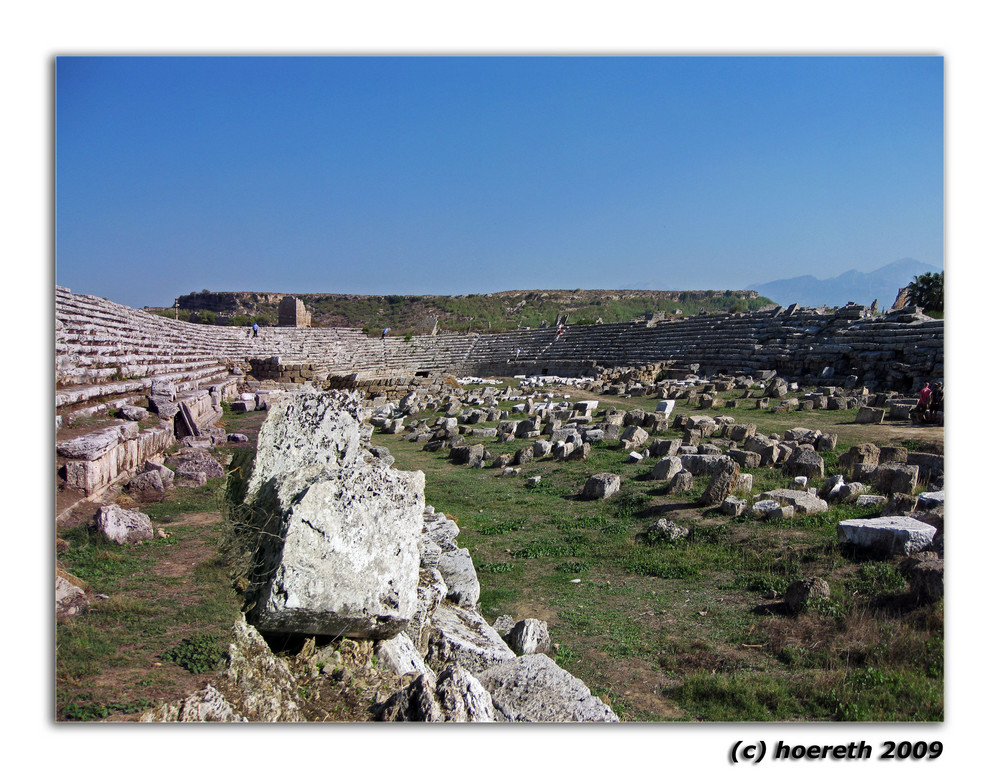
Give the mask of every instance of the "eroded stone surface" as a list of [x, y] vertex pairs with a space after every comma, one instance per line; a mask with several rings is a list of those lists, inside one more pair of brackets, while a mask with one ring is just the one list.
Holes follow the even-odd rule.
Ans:
[[[326, 393], [294, 395], [270, 413], [261, 431], [258, 456], [248, 490], [247, 504], [260, 532], [248, 597], [248, 617], [260, 630], [373, 639], [389, 639], [405, 627], [416, 611], [420, 555], [419, 538], [423, 523], [423, 473], [395, 471], [373, 457], [361, 455], [366, 433], [360, 429], [355, 396]], [[285, 451], [296, 465], [293, 470], [278, 454]], [[316, 451], [312, 460], [305, 450]]]
[[545, 654], [531, 654], [491, 666], [478, 674], [479, 679], [492, 697], [498, 720], [525, 722], [617, 722], [618, 718], [612, 709], [591, 693], [585, 684], [560, 667]]
[[889, 516], [880, 518], [846, 520], [838, 523], [837, 529], [839, 541], [872, 549], [887, 554], [901, 554], [908, 555], [931, 546], [936, 531], [934, 527], [908, 516]]

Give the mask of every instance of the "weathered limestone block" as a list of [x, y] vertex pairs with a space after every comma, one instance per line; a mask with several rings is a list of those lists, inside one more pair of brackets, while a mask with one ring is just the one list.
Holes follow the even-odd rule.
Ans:
[[823, 458], [812, 447], [800, 446], [791, 455], [783, 467], [784, 474], [792, 477], [799, 476], [804, 476], [810, 479], [823, 479], [825, 467]]
[[379, 662], [380, 666], [388, 667], [397, 675], [402, 676], [412, 673], [431, 673], [422, 656], [415, 646], [412, 640], [406, 632], [401, 632], [389, 640], [378, 641], [374, 648], [375, 655]]
[[426, 655], [429, 641], [432, 630], [430, 623], [433, 613], [445, 598], [447, 594], [447, 587], [440, 572], [435, 568], [426, 568], [422, 567], [419, 572], [417, 592], [417, 602], [414, 614], [405, 628], [406, 633], [422, 656]]
[[312, 484], [295, 483], [295, 503], [279, 513], [277, 542], [262, 542], [256, 570], [272, 571], [257, 593], [252, 618], [259, 629], [384, 640], [402, 630], [415, 611], [424, 474], [361, 468], [347, 472], [328, 473]]
[[879, 460], [879, 447], [872, 443], [865, 443], [854, 446], [838, 458], [838, 464], [846, 470], [853, 470], [857, 465], [862, 464], [876, 466]]
[[115, 504], [100, 507], [95, 516], [98, 532], [110, 540], [120, 545], [140, 543], [153, 538], [154, 534], [152, 523], [148, 516], [138, 511], [124, 509]]
[[561, 668], [545, 654], [531, 654], [492, 666], [479, 673], [478, 677], [492, 697], [498, 720], [529, 722], [619, 721], [617, 715], [589, 690], [584, 683]]
[[[362, 440], [367, 446], [367, 436], [351, 413], [359, 412], [351, 395], [302, 393], [271, 410], [260, 432], [258, 456], [249, 482], [246, 506], [260, 535], [250, 577], [254, 584], [248, 591], [249, 616], [260, 630], [387, 640], [402, 630], [415, 613], [420, 555], [418, 541], [423, 524], [423, 474], [398, 471], [373, 458], [363, 456]], [[276, 454], [284, 450], [297, 466], [294, 470]]]
[[656, 463], [653, 468], [650, 476], [653, 480], [668, 481], [672, 479], [676, 473], [683, 469], [683, 465], [680, 458], [676, 456], [665, 456]]
[[84, 612], [89, 606], [89, 599], [83, 589], [60, 575], [56, 573], [55, 601], [56, 615], [57, 619], [74, 616]]
[[822, 598], [829, 599], [831, 592], [829, 585], [823, 578], [815, 577], [798, 580], [789, 585], [784, 595], [786, 606], [794, 613], [800, 612], [805, 606], [809, 600]]
[[909, 578], [910, 593], [919, 602], [931, 602], [943, 599], [944, 595], [944, 563], [942, 559], [921, 561], [908, 569], [907, 574]]
[[675, 439], [651, 441], [649, 445], [650, 455], [658, 457], [671, 457], [677, 455], [682, 444], [679, 439]]
[[713, 474], [721, 468], [728, 467], [737, 463], [726, 455], [721, 454], [682, 454], [680, 457], [683, 468], [687, 470], [696, 476]]
[[477, 467], [482, 463], [485, 450], [482, 444], [477, 444], [469, 446], [459, 446], [453, 447], [450, 453], [450, 459], [458, 464]]
[[924, 481], [929, 482], [944, 475], [944, 456], [936, 454], [919, 452], [909, 452], [905, 463], [916, 466], [920, 469], [918, 479]]
[[780, 455], [775, 441], [770, 438], [760, 434], [754, 434], [746, 439], [744, 443], [744, 450], [756, 453], [760, 456], [759, 466], [766, 467], [775, 464], [778, 460]]
[[939, 509], [943, 510], [945, 502], [945, 492], [942, 490], [933, 492], [923, 492], [917, 496], [917, 500], [915, 509], [919, 511], [927, 511]]
[[467, 548], [460, 548], [440, 554], [438, 568], [448, 588], [447, 599], [464, 607], [473, 608], [478, 601], [480, 594], [480, 586], [470, 553]]
[[205, 483], [209, 479], [222, 477], [225, 473], [223, 467], [209, 452], [202, 449], [184, 448], [168, 458], [165, 464], [174, 469], [178, 480], [196, 483], [200, 485]]
[[81, 435], [71, 439], [58, 442], [56, 449], [58, 454], [67, 458], [93, 461], [107, 454], [123, 442], [136, 439], [139, 433], [138, 423], [129, 421], [115, 422], [103, 429]]
[[141, 722], [183, 722], [187, 723], [200, 722], [248, 722], [247, 718], [237, 713], [219, 690], [209, 683], [204, 688], [177, 702], [163, 704], [157, 708], [144, 712], [140, 718]]
[[406, 687], [396, 692], [377, 708], [376, 719], [382, 721], [439, 723], [444, 722], [490, 722], [496, 719], [490, 695], [473, 675], [457, 664], [451, 664], [436, 677], [430, 672], [419, 675]]
[[233, 706], [250, 721], [271, 722], [295, 722], [303, 720], [298, 704], [298, 685], [285, 660], [274, 655], [260, 634], [241, 617], [235, 622], [233, 629], [233, 639], [229, 647], [229, 664], [224, 675], [234, 690], [227, 699]]
[[720, 505], [720, 509], [723, 514], [736, 517], [743, 515], [747, 508], [747, 501], [733, 496], [724, 499]]
[[738, 449], [731, 449], [727, 451], [727, 455], [732, 459], [742, 468], [755, 468], [760, 466], [761, 460], [761, 455], [755, 452]]
[[836, 433], [821, 433], [816, 439], [814, 446], [815, 450], [820, 452], [825, 451], [832, 451], [837, 447], [838, 437]]
[[861, 406], [855, 419], [854, 423], [859, 424], [882, 424], [885, 416], [885, 409], [869, 406]]
[[508, 614], [503, 614], [494, 621], [493, 628], [504, 641], [504, 642], [508, 642], [508, 637], [517, 622]]
[[117, 414], [120, 418], [135, 422], [141, 421], [149, 417], [149, 411], [142, 407], [130, 405], [125, 405], [118, 409]]
[[547, 628], [547, 622], [536, 619], [531, 618], [518, 621], [503, 638], [506, 642], [517, 655], [544, 653], [551, 647], [551, 641]]
[[621, 443], [624, 448], [628, 449], [641, 448], [649, 438], [648, 432], [639, 426], [629, 426], [623, 432], [621, 438]]
[[694, 485], [694, 476], [689, 470], [683, 469], [676, 473], [669, 483], [668, 492], [672, 494], [690, 491]]
[[717, 505], [730, 495], [734, 488], [736, 480], [739, 474], [739, 465], [727, 456], [714, 472], [706, 488], [699, 499], [698, 504], [702, 506]]
[[907, 516], [889, 516], [880, 518], [847, 520], [838, 523], [837, 530], [840, 542], [868, 548], [887, 555], [898, 554], [908, 555], [923, 550], [931, 545], [936, 531], [934, 527]]
[[552, 445], [550, 441], [544, 440], [535, 440], [532, 446], [532, 450], [534, 458], [539, 458], [547, 456], [551, 453]]
[[444, 551], [452, 551], [458, 548], [456, 540], [460, 532], [457, 523], [450, 519], [443, 513], [437, 513], [429, 514], [425, 512], [423, 519], [423, 526], [422, 531]]
[[881, 446], [879, 450], [879, 464], [885, 464], [891, 462], [906, 463], [908, 460], [908, 450], [900, 446]]
[[665, 518], [660, 518], [646, 529], [645, 535], [647, 540], [652, 543], [665, 541], [670, 542], [686, 538], [689, 534], [689, 530]]
[[785, 431], [784, 440], [799, 443], [806, 443], [812, 445], [820, 434], [820, 431], [802, 427], [796, 427]]
[[443, 550], [426, 532], [422, 532], [418, 541], [421, 568], [437, 568]]
[[913, 494], [917, 487], [919, 468], [915, 465], [910, 465], [899, 462], [889, 462], [878, 465], [873, 475], [873, 484], [876, 490], [886, 493], [894, 493]]
[[431, 631], [426, 659], [433, 667], [442, 666], [449, 662], [457, 662], [475, 674], [493, 664], [515, 658], [515, 654], [489, 624], [475, 611], [461, 607], [445, 599], [434, 611], [430, 620]]
[[156, 471], [139, 472], [128, 481], [127, 488], [131, 495], [146, 502], [153, 502], [162, 500], [165, 495], [165, 488], [160, 473]]
[[807, 515], [826, 512], [829, 508], [828, 503], [820, 498], [805, 491], [790, 489], [776, 489], [761, 494], [758, 499], [775, 501], [780, 505], [789, 505], [794, 507], [796, 513]]
[[259, 435], [258, 450], [248, 490], [248, 499], [253, 499], [265, 483], [281, 475], [316, 466], [342, 467], [359, 461], [362, 449], [370, 445], [371, 427], [362, 423], [368, 413], [357, 394], [318, 393], [314, 394], [296, 393], [279, 398], [271, 409]]
[[491, 696], [476, 677], [459, 665], [452, 663], [439, 674], [435, 690], [446, 722], [493, 722], [496, 716]]
[[175, 474], [173, 470], [166, 466], [153, 461], [148, 460], [142, 464], [142, 472], [156, 472], [159, 474], [161, 481], [166, 489], [173, 485]]
[[828, 499], [839, 492], [845, 485], [845, 481], [843, 475], [838, 474], [827, 478], [822, 485], [818, 488], [817, 496], [822, 499]]
[[747, 512], [747, 515], [752, 519], [760, 519], [768, 517], [771, 513], [781, 508], [781, 504], [774, 500], [760, 500], [754, 502]]
[[397, 722], [411, 721], [436, 723], [446, 721], [435, 691], [435, 677], [430, 673], [425, 673], [416, 678], [406, 687], [394, 693], [377, 708], [376, 719], [380, 721]]
[[586, 499], [606, 499], [614, 494], [619, 490], [621, 481], [619, 476], [608, 473], [599, 473], [589, 477], [583, 489], [583, 497]]

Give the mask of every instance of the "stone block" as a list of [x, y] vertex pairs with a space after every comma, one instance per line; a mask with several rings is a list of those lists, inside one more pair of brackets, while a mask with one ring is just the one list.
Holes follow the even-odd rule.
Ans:
[[936, 530], [933, 526], [907, 516], [889, 516], [869, 519], [857, 519], [842, 521], [837, 525], [838, 539], [842, 543], [855, 545], [888, 555], [900, 554], [909, 555], [927, 548], [932, 544]]
[[868, 406], [863, 406], [859, 408], [854, 424], [882, 424], [885, 416], [885, 409]]
[[561, 668], [545, 654], [531, 654], [490, 667], [478, 674], [478, 678], [491, 696], [499, 720], [522, 722], [567, 722], [598, 721], [615, 722], [619, 719], [608, 706], [590, 692], [584, 683]]
[[586, 499], [606, 499], [616, 493], [620, 488], [620, 477], [616, 475], [608, 473], [600, 473], [590, 476], [585, 485], [583, 491], [583, 497]]

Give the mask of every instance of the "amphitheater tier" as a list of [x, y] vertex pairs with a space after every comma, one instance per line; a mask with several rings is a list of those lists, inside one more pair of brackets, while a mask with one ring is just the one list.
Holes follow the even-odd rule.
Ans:
[[235, 372], [253, 373], [253, 365], [303, 365], [318, 382], [332, 375], [355, 374], [371, 378], [403, 374], [424, 375], [446, 372], [479, 376], [529, 374], [588, 375], [598, 369], [662, 363], [698, 364], [703, 375], [775, 370], [788, 380], [836, 382], [852, 377], [871, 388], [911, 391], [924, 381], [944, 378], [944, 324], [910, 309], [876, 317], [860, 305], [826, 310], [794, 307], [776, 311], [568, 327], [560, 334], [553, 328], [477, 334], [452, 334], [373, 338], [356, 329], [267, 327], [255, 339], [246, 328], [225, 327], [172, 320], [59, 287], [55, 288], [57, 409], [79, 407], [95, 401], [111, 402], [147, 391], [154, 378], [167, 378], [185, 386], [204, 386], [229, 380]]

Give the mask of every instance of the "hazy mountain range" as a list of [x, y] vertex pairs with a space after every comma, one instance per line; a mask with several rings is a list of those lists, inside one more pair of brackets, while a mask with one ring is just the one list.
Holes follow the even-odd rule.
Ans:
[[917, 276], [926, 273], [942, 272], [940, 268], [908, 258], [904, 258], [867, 273], [856, 270], [849, 270], [835, 277], [823, 280], [807, 275], [748, 286], [760, 294], [782, 305], [798, 304], [808, 306], [842, 306], [849, 302], [868, 305], [877, 299], [880, 309], [889, 307], [895, 300], [899, 289], [907, 285]]

